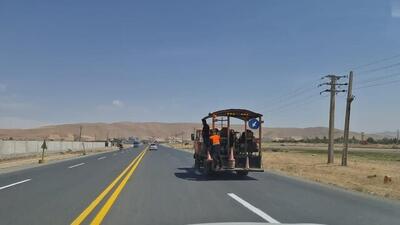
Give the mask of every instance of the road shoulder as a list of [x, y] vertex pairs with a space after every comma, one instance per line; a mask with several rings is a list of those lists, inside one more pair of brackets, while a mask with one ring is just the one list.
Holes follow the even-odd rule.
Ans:
[[38, 163], [39, 157], [33, 157], [18, 159], [8, 160], [0, 162], [0, 174], [4, 174], [38, 167], [44, 166], [72, 160], [80, 158], [84, 158], [104, 153], [116, 151], [116, 148], [111, 148], [109, 149], [104, 149], [100, 150], [88, 151], [86, 155], [81, 154], [83, 153], [65, 154], [53, 154], [45, 157], [45, 163], [41, 164]]

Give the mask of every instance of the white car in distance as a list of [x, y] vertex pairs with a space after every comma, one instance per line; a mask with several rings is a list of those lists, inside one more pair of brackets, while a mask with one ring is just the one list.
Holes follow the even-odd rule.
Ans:
[[158, 150], [158, 148], [157, 144], [153, 143], [151, 144], [150, 144], [149, 148], [150, 152], [152, 150]]

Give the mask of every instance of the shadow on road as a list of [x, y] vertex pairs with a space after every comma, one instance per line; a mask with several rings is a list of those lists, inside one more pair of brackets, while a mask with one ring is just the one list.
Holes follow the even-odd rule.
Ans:
[[203, 174], [199, 171], [194, 168], [179, 168], [177, 169], [183, 172], [176, 172], [175, 175], [178, 178], [191, 181], [213, 181], [217, 180], [230, 181], [255, 181], [258, 180], [254, 178], [249, 176], [240, 176], [233, 172], [218, 172], [212, 175], [207, 176]]

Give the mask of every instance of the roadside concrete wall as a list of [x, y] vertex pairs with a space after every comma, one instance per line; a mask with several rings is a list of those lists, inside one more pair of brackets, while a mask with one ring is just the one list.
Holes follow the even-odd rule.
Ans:
[[[17, 157], [20, 156], [40, 154], [42, 151], [41, 146], [44, 141], [20, 141], [8, 140], [4, 141], [0, 140], [0, 159]], [[87, 142], [65, 141], [46, 141], [47, 147], [46, 154], [51, 153], [55, 153], [69, 151], [80, 151], [84, 149], [89, 150], [105, 148], [105, 142]]]

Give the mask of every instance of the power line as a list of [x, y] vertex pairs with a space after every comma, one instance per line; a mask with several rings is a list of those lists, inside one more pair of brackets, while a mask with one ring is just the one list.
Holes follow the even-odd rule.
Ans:
[[[279, 103], [266, 111], [269, 112], [277, 112], [275, 111], [281, 112], [281, 110], [290, 107], [294, 103], [295, 103], [299, 100], [294, 100], [307, 93], [313, 91], [313, 88], [309, 88], [309, 81], [303, 85], [286, 94], [281, 95], [269, 102], [270, 106], [276, 103]], [[367, 67], [384, 62], [398, 58], [400, 58], [400, 53], [392, 56], [377, 60], [351, 68], [353, 70]], [[360, 73], [371, 73], [395, 67], [400, 66], [400, 62], [392, 64], [383, 66], [359, 72]], [[361, 84], [366, 83], [370, 83], [374, 81], [383, 80], [397, 75], [392, 74], [387, 76], [376, 78], [369, 79], [361, 82]], [[347, 84], [337, 84], [338, 87], [342, 86]], [[311, 81], [312, 82], [317, 81], [320, 79], [316, 79]], [[268, 106], [262, 108], [264, 109], [268, 108]], [[307, 96], [308, 99], [312, 96]], [[290, 103], [285, 103], [288, 102]]]
[[[304, 88], [300, 88], [296, 89], [293, 93], [289, 95], [284, 95], [288, 97], [284, 99], [280, 98], [280, 103], [270, 109], [266, 110], [266, 112], [271, 113], [276, 113], [283, 112], [287, 109], [289, 109], [297, 106], [306, 105], [310, 103], [315, 102], [317, 99], [309, 101], [306, 100], [317, 98], [319, 96], [314, 94], [299, 99], [299, 97], [311, 91], [315, 91], [315, 89], [320, 86], [317, 86], [317, 87], [305, 89]], [[344, 85], [348, 85], [345, 83], [339, 83], [335, 86], [340, 87]], [[343, 90], [339, 90], [336, 92], [343, 92]], [[318, 79], [314, 81], [320, 81], [320, 79]], [[323, 97], [327, 97], [329, 96], [325, 96]], [[291, 98], [289, 99], [289, 97], [293, 97]], [[285, 101], [289, 100], [289, 102]]]
[[313, 97], [309, 98], [310, 101], [299, 102], [295, 104], [292, 104], [286, 107], [281, 107], [283, 108], [277, 111], [273, 111], [274, 114], [278, 113], [287, 112], [288, 110], [289, 109], [296, 108], [296, 113], [300, 107], [306, 106], [319, 100], [323, 100], [320, 98], [316, 98], [319, 96], [315, 95]]
[[319, 96], [316, 95], [314, 94], [311, 95], [309, 95], [304, 98], [299, 99], [295, 100], [292, 101], [283, 105], [279, 105], [281, 106], [265, 111], [268, 112], [281, 112], [282, 109], [285, 109], [289, 107], [295, 106], [300, 103], [304, 103], [305, 102], [300, 100], [308, 100]]
[[362, 71], [358, 71], [359, 74], [365, 73], [369, 73], [376, 72], [382, 70], [388, 69], [398, 66], [400, 66], [400, 62], [399, 62], [392, 64], [388, 65], [375, 68], [367, 70]]
[[289, 93], [281, 95], [276, 98], [272, 100], [272, 103], [270, 100], [270, 104], [272, 104], [278, 102], [282, 102], [282, 100], [289, 99], [289, 98], [305, 92], [309, 89], [309, 83], [306, 83], [307, 86], [303, 85], [298, 88], [294, 90], [289, 92]]
[[283, 98], [282, 96], [274, 101], [274, 102], [278, 102], [278, 101], [280, 102], [285, 99], [288, 99], [292, 97], [302, 95], [300, 94], [306, 93], [311, 90], [308, 86], [307, 84], [307, 87], [302, 87], [295, 90], [291, 93], [286, 95], [285, 94]]
[[387, 75], [383, 76], [380, 76], [375, 78], [365, 79], [367, 80], [362, 80], [359, 82], [357, 83], [360, 84], [370, 83], [373, 82], [383, 80], [394, 77], [399, 76], [400, 76], [400, 73], [395, 73]]
[[307, 88], [298, 89], [298, 91], [291, 93], [293, 94], [288, 95], [284, 98], [276, 99], [278, 100], [274, 102], [277, 102], [279, 101], [281, 103], [285, 101], [286, 100], [290, 100], [292, 99], [300, 96], [313, 90], [312, 89], [312, 88], [307, 87]]
[[368, 88], [372, 87], [383, 86], [390, 85], [398, 83], [400, 83], [400, 80], [391, 80], [393, 81], [389, 81], [381, 83], [380, 83], [369, 85], [361, 86], [354, 88], [356, 90]]
[[382, 62], [388, 61], [396, 58], [400, 58], [400, 54], [398, 54], [385, 58], [378, 60], [373, 61], [368, 63], [357, 66], [354, 67], [349, 69], [350, 70], [356, 70], [364, 67], [368, 67], [372, 65], [378, 64]]
[[[304, 85], [301, 86], [293, 91], [289, 92], [288, 94], [282, 95], [271, 102], [270, 101], [269, 105], [273, 105], [274, 103], [278, 103], [271, 108], [267, 107], [263, 107], [262, 109], [266, 109], [268, 111], [272, 111], [277, 109], [275, 108], [279, 108], [283, 105], [282, 104], [287, 102], [288, 101], [293, 101], [293, 100], [298, 98], [303, 95], [312, 91], [315, 89], [315, 85], [314, 87], [309, 84], [311, 83], [309, 82]], [[315, 79], [310, 82], [312, 82], [320, 80]], [[283, 104], [286, 105], [288, 104]]]
[[[288, 96], [293, 96], [293, 98], [286, 100], [291, 100], [287, 103], [285, 104], [281, 104], [286, 102], [284, 101], [280, 101], [280, 104], [279, 104], [271, 109], [267, 110], [268, 113], [279, 113], [284, 112], [289, 109], [296, 107], [300, 107], [306, 105], [308, 105], [318, 100], [318, 95], [313, 94], [299, 99], [300, 96], [311, 91], [315, 91], [316, 87], [312, 88], [307, 88], [309, 89], [299, 88], [295, 90], [302, 90], [299, 92], [294, 92], [290, 95], [285, 95]], [[321, 79], [316, 79], [319, 80]]]

